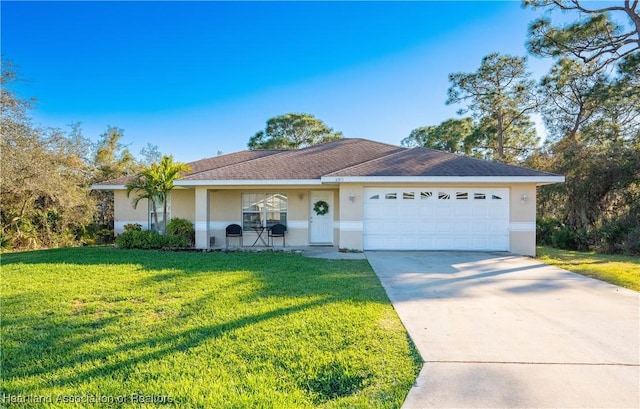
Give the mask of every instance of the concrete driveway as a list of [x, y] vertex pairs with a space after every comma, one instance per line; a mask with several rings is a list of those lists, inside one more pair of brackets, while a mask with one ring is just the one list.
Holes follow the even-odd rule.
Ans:
[[535, 260], [506, 253], [448, 252], [391, 252], [375, 251], [366, 255], [425, 362], [423, 369], [402, 408], [640, 408], [640, 294], [544, 264]]

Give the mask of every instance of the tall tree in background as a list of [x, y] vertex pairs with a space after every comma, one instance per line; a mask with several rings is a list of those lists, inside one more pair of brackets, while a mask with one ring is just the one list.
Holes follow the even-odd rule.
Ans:
[[542, 78], [540, 83], [541, 105], [541, 111], [549, 137], [553, 140], [557, 141], [564, 138], [574, 144], [578, 143], [579, 135], [583, 128], [595, 118], [606, 97], [608, 82], [608, 77], [593, 64], [586, 64], [574, 59], [562, 58], [552, 68], [549, 74]]
[[469, 117], [460, 119], [449, 119], [436, 126], [428, 126], [417, 128], [411, 131], [410, 135], [401, 141], [402, 146], [411, 147], [419, 146], [446, 151], [452, 153], [471, 155], [473, 146], [475, 145], [476, 128], [474, 126], [472, 118]]
[[0, 206], [1, 239], [3, 247], [23, 248], [52, 247], [71, 244], [83, 238], [85, 226], [92, 222], [95, 206], [88, 193], [91, 168], [85, 163], [90, 144], [82, 135], [78, 127], [74, 126], [69, 133], [54, 129], [42, 129], [34, 126], [29, 116], [32, 101], [20, 99], [10, 89], [17, 76], [11, 64], [3, 60], [2, 65], [0, 137], [0, 194], [2, 198]]
[[[141, 169], [141, 165], [138, 164], [128, 148], [121, 143], [121, 139], [124, 134], [123, 130], [117, 127], [108, 126], [106, 131], [101, 135], [94, 148], [95, 151], [93, 157], [92, 164], [94, 168], [94, 174], [92, 178], [92, 183], [97, 183], [119, 178], [125, 176], [133, 175]], [[101, 226], [112, 231], [114, 222], [114, 196], [113, 191], [95, 190], [91, 193], [98, 203], [98, 214], [97, 221]]]
[[[596, 249], [612, 252], [640, 253], [640, 44], [638, 1], [620, 3], [591, 3], [575, 0], [571, 1], [530, 1], [525, 3], [534, 7], [575, 12], [576, 22], [561, 27], [552, 25], [550, 18], [546, 17], [537, 20], [530, 26], [528, 45], [530, 52], [535, 55], [555, 58], [556, 62], [549, 74], [542, 79], [540, 87], [543, 102], [541, 111], [551, 138], [544, 149], [529, 158], [529, 166], [566, 175], [566, 183], [540, 188], [538, 213], [542, 232], [549, 231], [548, 226], [556, 226], [551, 236], [543, 234], [540, 238], [560, 247], [578, 249]], [[626, 20], [630, 23], [626, 27], [621, 20]]]
[[535, 90], [535, 82], [530, 79], [530, 73], [526, 71], [526, 58], [493, 53], [484, 57], [478, 71], [471, 73], [458, 73], [450, 74], [449, 79], [452, 84], [449, 89], [447, 104], [466, 103], [466, 107], [460, 110], [460, 114], [470, 112], [476, 120], [480, 129], [477, 139], [479, 149], [483, 150], [486, 158], [507, 162], [515, 162], [535, 147], [537, 140], [533, 123], [528, 116], [538, 108], [538, 100]]
[[271, 118], [267, 121], [265, 130], [258, 131], [248, 142], [248, 146], [250, 150], [263, 149], [297, 149], [335, 140], [343, 137], [342, 132], [336, 132], [322, 121], [312, 115], [303, 113], [289, 113]]
[[[621, 1], [616, 4], [612, 2], [594, 2], [582, 0], [525, 0], [524, 4], [529, 7], [546, 9], [550, 11], [557, 10], [574, 12], [580, 20], [568, 25], [554, 26], [548, 16], [537, 19], [530, 25], [529, 32], [528, 49], [533, 55], [556, 57], [570, 57], [588, 63], [596, 64], [600, 68], [638, 53], [640, 49], [640, 17], [638, 0], [627, 0]], [[630, 23], [626, 26], [621, 22], [626, 21]]]

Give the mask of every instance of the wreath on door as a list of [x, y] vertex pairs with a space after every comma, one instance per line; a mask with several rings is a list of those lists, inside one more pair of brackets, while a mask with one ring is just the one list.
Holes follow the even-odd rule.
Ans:
[[317, 215], [325, 215], [329, 210], [329, 206], [327, 202], [322, 200], [315, 202], [314, 205], [313, 209]]

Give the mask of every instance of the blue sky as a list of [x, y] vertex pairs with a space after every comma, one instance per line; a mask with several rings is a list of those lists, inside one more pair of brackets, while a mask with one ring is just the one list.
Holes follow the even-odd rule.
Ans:
[[[445, 106], [449, 73], [476, 71], [482, 57], [494, 51], [524, 56], [527, 26], [539, 12], [521, 8], [520, 2], [184, 2], [1, 2], [2, 56], [17, 65], [23, 80], [13, 88], [22, 97], [35, 97], [38, 101], [33, 117], [36, 124], [62, 128], [81, 121], [85, 136], [95, 140], [110, 125], [124, 128], [124, 141], [135, 154], [149, 142], [184, 162], [245, 149], [247, 141], [272, 116], [290, 112], [306, 112], [316, 116], [347, 137], [360, 137], [398, 145], [415, 127], [435, 124], [455, 116], [459, 106]], [[550, 61], [529, 58], [529, 67], [537, 76], [547, 71]]]

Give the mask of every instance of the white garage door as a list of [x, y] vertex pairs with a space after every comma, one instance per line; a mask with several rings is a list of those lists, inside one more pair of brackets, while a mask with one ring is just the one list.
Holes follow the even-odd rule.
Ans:
[[408, 188], [365, 188], [364, 209], [364, 248], [368, 250], [485, 250], [508, 251], [509, 235], [509, 188]]

